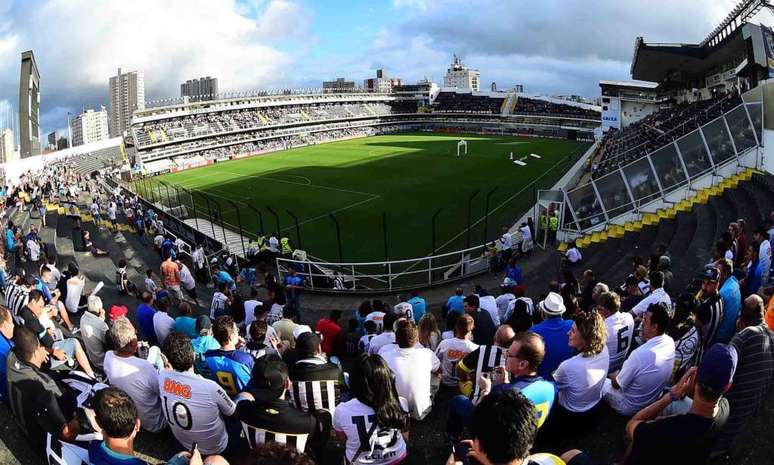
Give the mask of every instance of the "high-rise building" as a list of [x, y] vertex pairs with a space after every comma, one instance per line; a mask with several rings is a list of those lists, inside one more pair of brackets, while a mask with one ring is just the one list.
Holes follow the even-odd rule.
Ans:
[[203, 101], [216, 99], [218, 94], [218, 79], [207, 76], [196, 79], [188, 80], [180, 85], [180, 97], [188, 97], [193, 101]]
[[405, 85], [403, 79], [399, 78], [389, 78], [385, 69], [377, 69], [376, 74], [376, 78], [371, 78], [364, 80], [364, 91], [371, 93], [392, 93], [393, 87]]
[[70, 126], [72, 143], [73, 147], [109, 139], [108, 114], [103, 106], [97, 111], [91, 109], [87, 110], [71, 119]]
[[14, 137], [12, 129], [4, 129], [0, 131], [0, 163], [3, 163], [17, 160], [17, 155], [15, 151], [14, 142]]
[[355, 91], [355, 81], [347, 81], [344, 77], [339, 77], [332, 81], [323, 81], [322, 87], [323, 89], [323, 93], [346, 93]]
[[444, 87], [451, 88], [455, 88], [461, 90], [468, 90], [476, 92], [480, 91], [480, 74], [479, 70], [470, 68], [463, 64], [460, 58], [455, 54], [453, 57], [453, 61], [444, 77]]
[[115, 137], [120, 136], [129, 129], [134, 111], [145, 109], [144, 75], [142, 71], [134, 71], [123, 73], [119, 67], [118, 72], [116, 76], [111, 77], [109, 81], [109, 133], [110, 137]]
[[40, 76], [33, 52], [29, 50], [22, 53], [21, 58], [21, 69], [19, 95], [19, 117], [20, 157], [25, 158], [41, 154], [39, 126], [40, 88]]
[[47, 137], [48, 142], [47, 147], [50, 149], [55, 149], [56, 147], [57, 135], [56, 131], [49, 133]]

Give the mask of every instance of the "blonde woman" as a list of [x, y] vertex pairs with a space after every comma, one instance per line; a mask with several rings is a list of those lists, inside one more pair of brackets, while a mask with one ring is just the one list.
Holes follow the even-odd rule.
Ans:
[[423, 315], [418, 324], [419, 336], [419, 342], [425, 347], [435, 352], [441, 339], [441, 335], [435, 318], [433, 314], [428, 312]]
[[593, 417], [592, 412], [601, 400], [604, 382], [608, 374], [609, 364], [609, 355], [606, 347], [607, 333], [603, 318], [596, 312], [578, 313], [568, 334], [569, 338], [568, 344], [578, 352], [578, 354], [562, 362], [553, 375], [558, 391], [557, 402], [548, 418], [552, 425], [551, 429], [560, 428], [567, 433], [584, 425]]

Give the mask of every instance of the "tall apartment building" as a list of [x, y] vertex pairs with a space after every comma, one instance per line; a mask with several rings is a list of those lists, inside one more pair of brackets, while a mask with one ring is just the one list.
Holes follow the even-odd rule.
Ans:
[[200, 101], [213, 100], [217, 98], [218, 90], [218, 79], [209, 76], [196, 79], [188, 80], [180, 85], [180, 97], [188, 97], [193, 101]]
[[480, 90], [480, 74], [479, 70], [470, 68], [463, 64], [460, 58], [455, 53], [453, 60], [444, 77], [444, 87], [455, 88], [461, 90], [467, 90], [477, 92]]
[[17, 159], [17, 155], [15, 152], [13, 131], [10, 129], [4, 129], [0, 131], [0, 164], [7, 162], [14, 161]]
[[392, 93], [393, 87], [405, 85], [403, 79], [399, 78], [389, 78], [385, 69], [376, 69], [376, 78], [369, 78], [364, 80], [364, 91], [371, 93]]
[[332, 81], [323, 81], [322, 85], [323, 93], [342, 93], [353, 92], [356, 90], [354, 81], [347, 81], [344, 77], [339, 77]]
[[115, 137], [120, 136], [129, 129], [133, 112], [137, 110], [141, 110], [145, 108], [145, 100], [144, 75], [142, 71], [134, 71], [123, 73], [120, 67], [118, 73], [109, 79], [109, 137]]
[[104, 107], [97, 111], [91, 109], [87, 110], [71, 119], [70, 124], [72, 143], [73, 147], [108, 139], [109, 133], [108, 114]]
[[20, 157], [25, 158], [41, 154], [39, 119], [40, 97], [40, 76], [33, 52], [29, 50], [22, 53], [21, 58], [21, 68], [19, 94], [19, 125], [20, 147]]

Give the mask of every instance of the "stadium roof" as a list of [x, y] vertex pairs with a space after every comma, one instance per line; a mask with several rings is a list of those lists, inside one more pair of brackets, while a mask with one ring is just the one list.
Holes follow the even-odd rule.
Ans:
[[642, 37], [636, 38], [634, 54], [631, 67], [631, 74], [634, 79], [660, 83], [671, 80], [676, 73], [682, 73], [677, 80], [696, 79], [703, 79], [709, 71], [733, 60], [733, 58], [746, 50], [745, 42], [741, 28], [735, 31], [715, 46], [704, 46], [697, 44], [678, 44], [662, 43], [646, 44]]
[[660, 84], [656, 82], [640, 81], [620, 81], [606, 80], [602, 80], [598, 82], [600, 86], [606, 86], [627, 88], [640, 89], [652, 90], [656, 89]]

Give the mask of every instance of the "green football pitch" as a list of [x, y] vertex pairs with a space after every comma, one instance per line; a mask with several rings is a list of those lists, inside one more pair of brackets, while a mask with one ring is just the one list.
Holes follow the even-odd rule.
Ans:
[[[281, 234], [289, 237], [293, 246], [307, 251], [311, 257], [331, 261], [362, 262], [413, 258], [428, 255], [433, 247], [432, 217], [436, 215], [435, 248], [439, 253], [452, 251], [484, 243], [485, 238], [490, 241], [499, 236], [503, 226], [513, 223], [534, 204], [536, 189], [550, 187], [587, 148], [589, 144], [573, 141], [465, 134], [408, 133], [347, 140], [293, 149], [261, 156], [225, 162], [159, 177], [166, 183], [202, 192], [213, 198], [211, 208], [219, 210], [224, 222], [237, 225], [236, 209], [226, 199], [231, 200], [238, 208], [244, 230], [254, 232], [259, 229], [259, 217], [248, 205], [262, 212], [263, 227], [267, 233], [278, 228], [273, 211], [278, 215]], [[198, 194], [194, 198], [199, 218], [208, 211], [202, 198]], [[457, 145], [461, 138], [468, 142], [468, 155], [457, 157]], [[340, 249], [333, 217], [339, 223], [341, 242]], [[511, 151], [515, 160], [523, 159], [524, 167], [510, 160]], [[472, 228], [468, 231], [468, 199]], [[300, 229], [300, 247], [295, 217]], [[489, 216], [485, 219], [488, 196]]]

